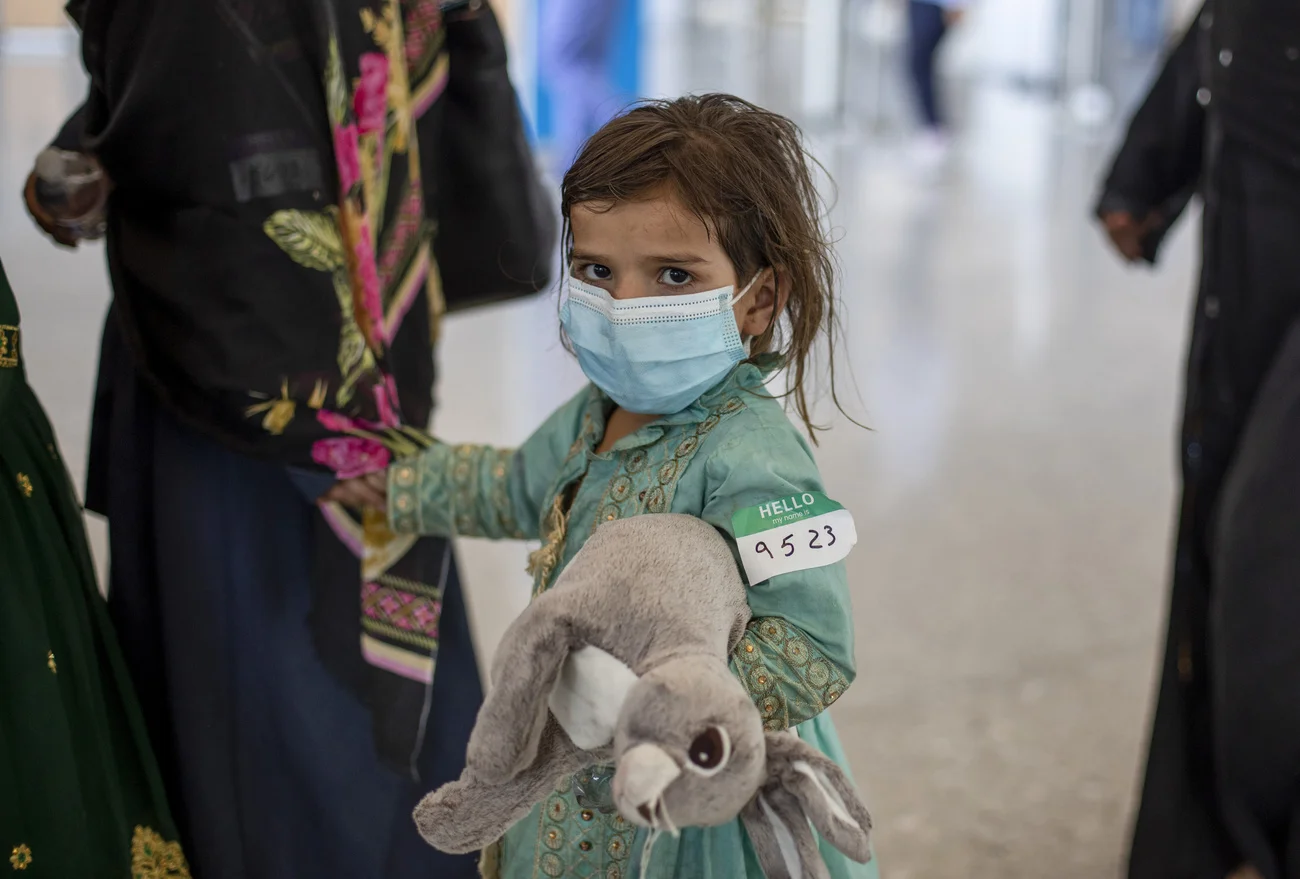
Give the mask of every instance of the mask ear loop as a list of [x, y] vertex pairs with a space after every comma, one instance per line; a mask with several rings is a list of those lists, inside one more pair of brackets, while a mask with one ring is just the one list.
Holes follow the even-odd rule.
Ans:
[[[759, 269], [741, 291], [734, 296], [729, 303], [729, 307], [734, 307], [739, 301], [745, 297], [754, 285], [767, 269]], [[752, 337], [745, 337], [743, 341], [746, 357], [750, 356], [752, 341]]]
[[766, 269], [760, 269], [750, 280], [741, 291], [733, 296], [729, 303], [730, 306], [733, 306], [746, 296], [750, 290], [762, 275]]

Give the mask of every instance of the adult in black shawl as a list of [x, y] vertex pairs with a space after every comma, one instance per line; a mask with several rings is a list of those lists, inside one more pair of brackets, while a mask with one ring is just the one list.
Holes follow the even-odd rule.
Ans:
[[1204, 199], [1202, 275], [1193, 318], [1180, 449], [1183, 490], [1173, 572], [1168, 639], [1129, 867], [1129, 879], [1220, 879], [1235, 872], [1275, 879], [1300, 878], [1300, 585], [1300, 7], [1291, 0], [1209, 0], [1173, 53], [1135, 117], [1106, 181], [1097, 213], [1126, 258], [1154, 261], [1162, 236], [1198, 187]]
[[112, 559], [111, 604], [197, 876], [211, 879], [301, 876], [394, 877], [473, 876], [473, 860], [443, 856], [422, 844], [408, 816], [419, 794], [457, 776], [482, 692], [450, 547], [438, 540], [407, 541], [327, 500], [336, 477], [368, 472], [420, 447], [432, 407], [433, 345], [441, 299], [434, 235], [439, 203], [440, 97], [449, 77], [445, 33], [437, 0], [75, 0], [68, 9], [81, 28], [90, 95], [54, 141], [58, 147], [95, 154], [112, 180], [106, 247], [115, 296], [103, 340], [92, 440], [87, 505], [109, 518]]

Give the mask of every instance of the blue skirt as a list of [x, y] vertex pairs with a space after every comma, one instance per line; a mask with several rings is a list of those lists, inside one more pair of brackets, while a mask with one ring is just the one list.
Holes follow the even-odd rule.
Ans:
[[169, 415], [140, 382], [111, 313], [104, 338], [91, 444], [88, 507], [109, 517], [111, 561], [110, 607], [139, 695], [194, 875], [203, 879], [254, 879], [295, 876], [390, 879], [477, 876], [474, 858], [444, 856], [422, 842], [410, 814], [421, 795], [459, 776], [482, 692], [466, 614], [454, 563], [445, 587], [441, 639], [423, 747], [405, 773], [379, 760], [363, 688], [358, 616], [359, 588], [335, 595], [313, 571], [323, 560], [358, 564], [337, 539], [313, 503], [327, 481], [227, 450]]

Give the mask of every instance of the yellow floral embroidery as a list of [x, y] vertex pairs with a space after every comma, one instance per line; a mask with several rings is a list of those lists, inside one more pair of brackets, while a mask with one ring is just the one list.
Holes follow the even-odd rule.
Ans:
[[158, 833], [149, 828], [136, 826], [132, 843], [132, 879], [190, 879], [190, 870], [179, 843], [165, 841]]
[[19, 489], [26, 498], [31, 498], [34, 490], [33, 485], [29, 477], [24, 473], [19, 472], [16, 476], [16, 479]]
[[262, 423], [263, 428], [273, 435], [280, 436], [292, 421], [296, 412], [296, 402], [289, 397], [288, 379], [282, 379], [281, 397], [257, 404], [246, 409], [246, 416], [251, 417], [259, 414], [266, 413]]
[[16, 368], [19, 364], [19, 328], [15, 326], [0, 325], [0, 368]]
[[[397, 0], [387, 0], [378, 16], [371, 9], [363, 9], [361, 15], [363, 26], [372, 37], [379, 48], [383, 50], [389, 61], [388, 103], [395, 116], [392, 140], [393, 151], [400, 154], [406, 154], [413, 127], [408, 73], [405, 52], [405, 39], [400, 7]], [[411, 174], [417, 174], [417, 166], [412, 165]]]
[[49, 651], [47, 655], [47, 666], [51, 672], [57, 675], [57, 665], [53, 651]]
[[311, 409], [317, 410], [323, 407], [327, 401], [328, 391], [328, 383], [323, 380], [317, 380], [307, 404]]
[[[356, 381], [376, 362], [358, 322], [340, 226], [344, 220], [336, 207], [331, 206], [322, 212], [283, 210], [272, 214], [263, 225], [264, 232], [293, 260], [306, 268], [331, 273], [341, 315], [340, 335], [337, 362], [344, 381], [335, 394], [337, 403], [342, 406], [350, 401]], [[249, 407], [248, 416], [267, 413], [262, 426], [277, 435], [294, 416], [293, 404], [288, 399], [287, 387], [282, 387], [282, 397]], [[309, 405], [314, 409], [320, 409], [326, 401], [329, 388], [319, 383], [314, 389]]]
[[25, 871], [31, 864], [33, 860], [32, 853], [28, 846], [19, 844], [12, 849], [10, 861], [13, 870], [18, 871]]

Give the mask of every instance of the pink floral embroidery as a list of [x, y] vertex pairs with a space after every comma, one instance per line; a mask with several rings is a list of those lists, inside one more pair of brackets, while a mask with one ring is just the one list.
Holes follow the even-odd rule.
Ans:
[[412, 65], [419, 61], [441, 26], [441, 17], [438, 3], [431, 0], [417, 0], [407, 4], [407, 13], [404, 26], [406, 36], [405, 53], [408, 66]]
[[417, 594], [369, 581], [362, 586], [362, 605], [364, 615], [375, 620], [393, 625], [405, 631], [417, 631], [434, 639], [437, 635], [437, 627], [442, 608], [440, 601]]
[[369, 324], [373, 331], [376, 342], [386, 344], [388, 340], [385, 334], [382, 289], [368, 223], [363, 217], [359, 225], [357, 239], [354, 244], [354, 249], [357, 280], [361, 284], [362, 304]]
[[380, 423], [385, 427], [396, 427], [401, 423], [395, 411], [396, 395], [392, 394], [388, 383], [374, 385], [373, 391]]
[[322, 409], [317, 411], [317, 421], [327, 430], [338, 433], [350, 433], [363, 428], [362, 424], [351, 418], [340, 414]]
[[334, 128], [334, 142], [339, 175], [340, 193], [346, 196], [360, 180], [361, 174], [359, 151], [358, 129], [356, 125], [348, 125]]
[[385, 381], [388, 387], [389, 399], [394, 410], [400, 413], [400, 403], [396, 381], [394, 374], [389, 374], [385, 376]]
[[413, 249], [414, 240], [423, 227], [424, 217], [423, 197], [419, 185], [408, 183], [408, 191], [399, 211], [390, 227], [391, 231], [387, 237], [379, 268], [381, 281], [386, 286], [392, 283], [403, 257], [407, 256], [408, 249]]
[[338, 479], [350, 479], [386, 469], [391, 459], [389, 450], [376, 441], [357, 437], [339, 437], [316, 441], [312, 450], [313, 461], [334, 471]]
[[354, 97], [354, 109], [361, 134], [383, 131], [386, 126], [388, 108], [387, 101], [387, 88], [389, 73], [389, 62], [384, 54], [371, 52], [360, 55], [360, 81]]

